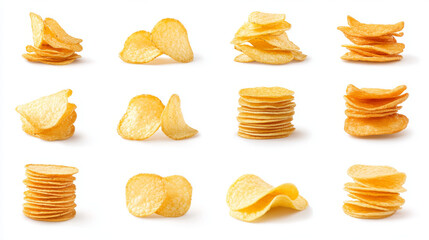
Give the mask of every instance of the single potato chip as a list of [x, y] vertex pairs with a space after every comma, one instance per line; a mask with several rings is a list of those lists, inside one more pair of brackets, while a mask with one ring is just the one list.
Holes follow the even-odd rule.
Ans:
[[247, 63], [254, 62], [254, 60], [248, 56], [244, 54], [242, 54], [238, 55], [237, 57], [235, 57], [234, 61], [242, 63]]
[[71, 44], [62, 42], [56, 38], [55, 33], [53, 33], [50, 29], [45, 26], [44, 30], [44, 34], [43, 38], [48, 45], [55, 48], [61, 48], [71, 50], [75, 52], [79, 52], [83, 50], [83, 49], [80, 43], [76, 44]]
[[274, 24], [275, 23], [281, 22], [285, 20], [285, 14], [277, 14], [265, 13], [256, 11], [254, 12], [253, 12], [249, 15], [248, 20], [251, 23], [262, 25]]
[[254, 88], [246, 88], [242, 89], [239, 91], [239, 95], [244, 98], [262, 98], [281, 99], [283, 100], [288, 99], [292, 99], [293, 97], [294, 92], [285, 88], [279, 87], [256, 87]]
[[49, 28], [50, 32], [52, 32], [53, 33], [55, 38], [59, 40], [61, 42], [69, 44], [78, 44], [82, 42], [82, 39], [76, 38], [73, 37], [66, 33], [64, 29], [59, 25], [57, 21], [51, 18], [46, 18], [44, 21], [45, 27]]
[[364, 36], [374, 37], [388, 35], [401, 31], [404, 27], [404, 22], [399, 22], [395, 24], [391, 25], [387, 24], [386, 25], [382, 24], [367, 24], [361, 23], [349, 15], [347, 18], [349, 26], [356, 32]]
[[44, 23], [42, 17], [34, 13], [30, 12], [31, 25], [32, 29], [33, 39], [34, 46], [38, 48], [45, 44], [44, 37]]
[[377, 219], [389, 217], [389, 216], [393, 215], [396, 211], [392, 210], [393, 211], [386, 210], [388, 211], [382, 210], [378, 210], [376, 209], [357, 206], [349, 203], [345, 203], [343, 206], [343, 211], [348, 215], [356, 218], [369, 219]]
[[345, 37], [349, 39], [352, 43], [359, 45], [371, 45], [389, 43], [395, 43], [397, 42], [394, 36], [389, 36], [371, 37], [367, 37], [355, 36], [344, 33]]
[[235, 47], [246, 55], [258, 62], [262, 63], [271, 64], [284, 64], [288, 63], [294, 59], [294, 55], [291, 51], [275, 50], [261, 50], [251, 46], [243, 45], [236, 45]]
[[378, 55], [396, 55], [402, 53], [405, 46], [403, 43], [387, 43], [389, 44], [385, 44], [365, 45], [343, 45], [343, 47], [345, 47], [350, 50], [360, 50]]
[[151, 40], [151, 33], [144, 31], [138, 31], [129, 36], [126, 41], [123, 49], [120, 54], [120, 58], [125, 62], [132, 63], [147, 63], [153, 60], [159, 56], [163, 54], [159, 49], [155, 47]]
[[278, 35], [285, 31], [290, 29], [291, 27], [290, 23], [289, 23], [285, 21], [281, 21], [283, 22], [278, 22], [273, 24], [267, 25], [263, 25], [255, 24], [248, 22], [242, 25], [236, 33], [234, 37], [238, 40], [233, 40], [233, 42], [239, 40], [239, 39], [244, 40], [254, 38], [259, 36], [272, 35]]
[[161, 116], [161, 123], [162, 131], [170, 138], [175, 140], [179, 140], [188, 138], [192, 137], [199, 132], [195, 129], [194, 129], [187, 125], [183, 117], [180, 105], [180, 100], [179, 95], [173, 94], [170, 99]]
[[74, 167], [71, 167], [59, 165], [55, 165], [35, 164], [28, 164], [24, 167], [28, 170], [27, 171], [39, 174], [47, 177], [60, 176], [70, 176], [75, 174], [78, 173], [78, 169]]
[[399, 189], [393, 189], [381, 188], [377, 188], [373, 187], [365, 186], [357, 182], [353, 183], [347, 183], [345, 184], [345, 188], [354, 190], [359, 191], [371, 192], [384, 193], [391, 193], [395, 194], [406, 191], [406, 189], [402, 187]]
[[349, 194], [348, 196], [354, 199], [364, 202], [368, 204], [386, 208], [390, 209], [395, 208], [393, 209], [398, 209], [405, 203], [405, 199], [404, 199], [398, 195], [399, 196], [370, 196], [363, 194], [358, 194], [354, 193], [356, 194]]
[[175, 19], [168, 18], [160, 21], [155, 25], [151, 33], [151, 39], [155, 46], [163, 53], [169, 56], [175, 60], [179, 62], [187, 63], [192, 61], [194, 56], [193, 52], [188, 39], [188, 35], [186, 30], [184, 26], [179, 21]]
[[399, 132], [403, 130], [407, 127], [409, 121], [407, 117], [403, 115], [399, 114], [396, 114], [381, 118], [367, 118], [369, 119], [361, 118], [348, 118], [346, 119], [344, 128], [347, 133], [351, 135], [360, 137], [367, 136], [373, 136], [378, 135], [391, 134]]
[[373, 57], [363, 56], [357, 53], [353, 52], [348, 52], [341, 57], [341, 59], [346, 60], [353, 61], [357, 61], [376, 62], [385, 62], [398, 61], [402, 59], [402, 56], [400, 55], [390, 55], [375, 57], [376, 56]]
[[396, 107], [397, 105], [403, 103], [408, 97], [409, 95], [410, 94], [406, 93], [397, 97], [381, 99], [359, 99], [348, 96], [348, 95], [344, 96], [345, 99], [347, 104], [357, 109], [372, 111], [386, 109], [390, 109]]
[[148, 138], [154, 134], [158, 130], [161, 125], [161, 116], [164, 109], [164, 106], [161, 101], [157, 97], [150, 95], [140, 95], [131, 99], [126, 112], [120, 121], [118, 125], [117, 131], [120, 136], [126, 139], [133, 140], [143, 140]]
[[351, 97], [361, 99], [381, 99], [392, 98], [400, 96], [407, 88], [405, 85], [401, 85], [393, 89], [368, 88], [364, 88], [360, 89], [351, 84], [349, 84], [346, 91], [348, 96]]
[[192, 195], [192, 188], [191, 184], [187, 180], [187, 179], [181, 176], [177, 175], [172, 176], [164, 177], [164, 181], [167, 194], [166, 198], [161, 206], [157, 209], [156, 213], [165, 217], [179, 217], [184, 215], [189, 209], [191, 205]]

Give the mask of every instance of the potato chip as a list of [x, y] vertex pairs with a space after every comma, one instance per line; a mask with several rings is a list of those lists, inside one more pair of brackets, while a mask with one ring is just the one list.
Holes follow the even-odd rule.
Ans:
[[120, 121], [117, 128], [118, 134], [122, 137], [126, 139], [133, 140], [143, 140], [148, 138], [154, 134], [158, 129], [161, 125], [161, 115], [164, 109], [164, 105], [162, 103], [157, 97], [150, 95], [140, 95], [133, 98], [130, 102], [128, 106], [127, 111]]
[[377, 57], [373, 57], [363, 56], [353, 52], [349, 52], [340, 57], [344, 60], [357, 61], [376, 62], [383, 62], [398, 61], [402, 59], [402, 56], [400, 55], [389, 55]]
[[396, 114], [398, 112], [396, 111], [380, 113], [367, 113], [361, 114], [363, 113], [357, 113], [351, 112], [348, 110], [346, 110], [345, 113], [347, 117], [358, 118], [377, 118], [384, 117]]
[[245, 63], [254, 62], [254, 60], [246, 55], [245, 54], [241, 54], [237, 56], [234, 60], [234, 61], [242, 63]]
[[26, 167], [27, 171], [37, 173], [46, 176], [64, 176], [73, 175], [77, 173], [78, 173], [78, 169], [74, 167], [63, 166], [59, 165], [54, 165], [34, 164], [28, 164], [24, 167]]
[[403, 115], [399, 114], [393, 114], [395, 115], [390, 115], [386, 117], [380, 118], [348, 118], [346, 119], [344, 128], [347, 133], [354, 136], [371, 136], [378, 135], [391, 134], [399, 132], [403, 130], [407, 127], [409, 121], [407, 117]]
[[371, 37], [367, 37], [355, 36], [344, 33], [345, 37], [349, 39], [352, 43], [359, 45], [371, 45], [387, 43], [395, 43], [397, 42], [395, 38], [393, 36], [389, 36]]
[[405, 85], [401, 85], [393, 89], [368, 88], [364, 88], [360, 89], [351, 84], [349, 84], [346, 91], [348, 96], [351, 97], [361, 99], [381, 99], [392, 98], [400, 96], [407, 88]]
[[385, 218], [390, 216], [397, 212], [393, 210], [391, 211], [378, 210], [370, 208], [362, 207], [347, 203], [346, 202], [343, 206], [343, 211], [348, 215], [356, 218], [371, 219], [376, 219]]
[[269, 103], [265, 102], [257, 101], [256, 102], [251, 99], [240, 98], [239, 101], [240, 106], [244, 107], [244, 106], [253, 108], [264, 109], [279, 109], [291, 107], [295, 107], [297, 105], [296, 104], [290, 101], [284, 101], [276, 103]]
[[373, 187], [365, 186], [359, 183], [355, 182], [356, 183], [347, 183], [345, 184], [345, 188], [351, 189], [353, 190], [369, 192], [388, 193], [395, 193], [405, 192], [406, 190], [405, 188], [397, 189], [378, 188]]
[[40, 218], [33, 216], [29, 215], [24, 212], [25, 215], [30, 218], [34, 220], [42, 221], [55, 222], [66, 221], [72, 219], [76, 215], [76, 211], [74, 210], [73, 210], [68, 213], [67, 214], [56, 217], [52, 217], [50, 216], [46, 218]]
[[190, 183], [184, 177], [177, 175], [172, 175], [174, 176], [165, 177], [164, 181], [167, 194], [166, 198], [161, 206], [157, 209], [156, 213], [165, 217], [179, 217], [184, 215], [189, 209], [191, 204], [192, 194], [192, 187]]
[[43, 19], [38, 15], [34, 13], [30, 12], [31, 26], [32, 27], [33, 39], [34, 46], [39, 48], [40, 47], [44, 44], [44, 26]]
[[197, 134], [198, 132], [197, 130], [192, 128], [187, 125], [183, 117], [181, 110], [180, 104], [180, 100], [179, 95], [173, 94], [170, 99], [161, 116], [161, 123], [162, 131], [170, 138], [175, 140], [179, 140], [189, 138]]
[[30, 53], [33, 52], [37, 54], [37, 55], [41, 57], [56, 58], [66, 59], [74, 54], [74, 52], [70, 50], [64, 49], [56, 49], [49, 46], [42, 46], [41, 48], [37, 48], [33, 46], [29, 45], [26, 47], [26, 51]]
[[274, 64], [285, 64], [293, 60], [294, 59], [294, 55], [290, 51], [286, 51], [280, 50], [279, 51], [261, 50], [254, 47], [249, 46], [245, 45], [236, 45], [236, 48], [241, 51], [248, 56], [256, 61], [261, 63]]
[[64, 29], [58, 24], [58, 22], [51, 18], [46, 18], [44, 21], [44, 23], [45, 27], [49, 29], [54, 35], [55, 38], [64, 43], [69, 44], [78, 44], [82, 42], [82, 39], [76, 38], [73, 37], [66, 33]]
[[284, 21], [285, 19], [285, 14], [277, 14], [265, 13], [256, 11], [254, 12], [253, 12], [249, 15], [248, 20], [251, 23], [262, 25], [272, 24]]
[[343, 47], [345, 47], [350, 50], [363, 50], [363, 51], [372, 53], [380, 55], [396, 55], [403, 52], [404, 47], [406, 46], [402, 43], [388, 43], [390, 44], [385, 44], [365, 45], [343, 45]]
[[242, 25], [236, 33], [234, 38], [245, 38], [250, 39], [248, 38], [267, 35], [278, 35], [285, 31], [290, 29], [291, 25], [287, 22], [286, 21], [282, 21], [277, 23], [271, 24], [269, 26], [250, 23], [248, 22]]
[[260, 124], [267, 123], [276, 123], [288, 121], [292, 121], [293, 119], [293, 117], [291, 116], [280, 119], [256, 119], [240, 117], [237, 117], [238, 122], [243, 123], [255, 124], [256, 123]]
[[175, 19], [168, 18], [160, 21], [155, 25], [151, 33], [151, 40], [160, 51], [165, 54], [177, 61], [186, 63], [192, 61], [194, 56], [188, 38], [187, 32], [185, 28], [179, 21]]
[[166, 198], [167, 194], [163, 178], [157, 175], [153, 174], [138, 174], [133, 177], [127, 182], [126, 189], [126, 202], [129, 212], [133, 215], [137, 217], [142, 217], [150, 215], [156, 212], [160, 207]]
[[147, 63], [151, 61], [162, 54], [162, 53], [159, 49], [155, 47], [151, 40], [151, 33], [144, 31], [138, 31], [129, 36], [126, 41], [123, 49], [120, 54], [120, 58], [125, 62], [132, 63]]
[[395, 24], [391, 25], [387, 24], [386, 25], [382, 24], [367, 24], [361, 23], [349, 15], [347, 18], [349, 26], [353, 28], [354, 31], [362, 35], [367, 36], [374, 37], [388, 35], [397, 32], [401, 31], [404, 27], [404, 22], [399, 22]]
[[394, 208], [398, 209], [405, 203], [405, 199], [404, 199], [398, 195], [399, 196], [370, 196], [363, 194], [349, 194], [348, 196], [354, 199], [364, 202], [368, 204], [377, 206], [381, 207], [390, 208], [388, 209]]
[[406, 93], [397, 97], [381, 99], [358, 99], [348, 96], [349, 95], [344, 96], [345, 99], [347, 103], [348, 104], [353, 107], [359, 109], [372, 111], [392, 108], [402, 103], [408, 98], [409, 95], [410, 94]]
[[279, 87], [258, 87], [254, 88], [249, 88], [241, 89], [238, 94], [242, 97], [267, 98], [282, 98], [282, 99], [286, 98], [290, 98], [293, 96], [294, 92], [285, 88]]
[[381, 196], [385, 196], [389, 197], [398, 196], [399, 194], [400, 193], [384, 192], [374, 191], [370, 191], [358, 190], [346, 187], [345, 186], [344, 190], [350, 193], [355, 194], [359, 194], [367, 196], [376, 196], [374, 197]]

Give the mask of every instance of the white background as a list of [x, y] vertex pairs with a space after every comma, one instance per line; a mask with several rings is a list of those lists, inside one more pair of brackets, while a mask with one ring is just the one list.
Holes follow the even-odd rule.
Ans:
[[[0, 238], [7, 239], [266, 239], [274, 238], [287, 239], [377, 239], [429, 238], [427, 228], [429, 209], [427, 140], [429, 116], [427, 109], [428, 67], [427, 6], [424, 1], [368, 1], [358, 0], [318, 1], [166, 1], [29, 1], [1, 1], [0, 64], [1, 90], [0, 127], [1, 144], [0, 179]], [[361, 87], [391, 88], [406, 83], [410, 96], [401, 112], [410, 118], [410, 123], [405, 131], [391, 136], [362, 139], [351, 137], [343, 131], [345, 105], [342, 97], [349, 82]], [[342, 202], [347, 199], [342, 185], [350, 180], [346, 173], [347, 168], [354, 164], [390, 165], [407, 174], [405, 206], [392, 217], [381, 220], [366, 220], [351, 218], [342, 212]], [[25, 171], [23, 166], [29, 163], [63, 164], [78, 167], [80, 171], [77, 175], [77, 216], [72, 220], [60, 223], [37, 222], [26, 218], [22, 213]], [[297, 107], [294, 121], [297, 131], [286, 139], [260, 141], [243, 139], [237, 136], [236, 110], [239, 89], [256, 86], [282, 86], [295, 91]], [[236, 30], [247, 20], [248, 14], [254, 10], [284, 13], [292, 26], [288, 36], [309, 56], [306, 61], [277, 66], [237, 63], [232, 60], [238, 54], [230, 43]], [[147, 141], [128, 141], [117, 135], [116, 128], [131, 98], [140, 94], [153, 94], [166, 103], [173, 92], [181, 97], [184, 116], [188, 124], [201, 132], [196, 137], [181, 141], [170, 140], [160, 131]], [[156, 173], [163, 176], [178, 174], [185, 176], [191, 183], [194, 191], [191, 209], [185, 216], [178, 218], [149, 217], [137, 218], [129, 214], [125, 205], [125, 186], [128, 179], [137, 173]], [[230, 217], [225, 198], [228, 187], [244, 173], [254, 173], [273, 185], [293, 182], [310, 204], [302, 213], [280, 209], [271, 211], [256, 223], [245, 223]], [[345, 24], [348, 13], [363, 22], [386, 23], [405, 21], [404, 36], [398, 40], [406, 44], [403, 61], [393, 63], [373, 64], [343, 62], [339, 57], [346, 51], [340, 46], [349, 42], [335, 27]], [[195, 56], [194, 61], [188, 64], [176, 63], [164, 55], [153, 64], [135, 65], [123, 63], [118, 56], [126, 37], [138, 30], [151, 30], [156, 22], [167, 17], [177, 18], [186, 26]], [[15, 106], [67, 88], [74, 90], [70, 101], [78, 106], [75, 136], [65, 141], [47, 142], [25, 135]], [[68, 66], [52, 66], [28, 62], [20, 56], [32, 42], [29, 11], [55, 19], [73, 36], [83, 39], [82, 59]]]

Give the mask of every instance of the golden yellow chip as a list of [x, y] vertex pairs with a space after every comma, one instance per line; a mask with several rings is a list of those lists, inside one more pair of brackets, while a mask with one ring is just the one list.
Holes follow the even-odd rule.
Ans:
[[81, 57], [80, 55], [76, 54], [72, 54], [71, 56], [65, 57], [59, 56], [51, 57], [41, 56], [37, 54], [23, 54], [22, 56], [27, 60], [33, 62], [40, 62], [49, 64], [54, 65], [66, 65], [63, 63], [67, 62], [67, 64], [72, 62]]
[[253, 12], [249, 15], [248, 20], [251, 23], [262, 25], [274, 24], [275, 23], [281, 22], [285, 20], [285, 14], [277, 14], [265, 13], [256, 11], [254, 12]]
[[377, 206], [390, 209], [398, 209], [405, 203], [405, 199], [404, 199], [398, 195], [396, 196], [371, 196], [363, 194], [358, 194], [354, 193], [356, 194], [349, 194], [348, 196], [354, 199], [364, 202], [368, 204]]
[[78, 44], [82, 42], [82, 39], [76, 38], [73, 37], [66, 33], [64, 29], [59, 25], [57, 21], [51, 18], [46, 18], [44, 21], [45, 27], [49, 29], [54, 35], [56, 39], [57, 39], [61, 42], [68, 44]]
[[345, 113], [347, 117], [358, 118], [377, 118], [384, 117], [395, 114], [398, 112], [396, 111], [387, 112], [381, 113], [358, 113], [352, 112], [348, 110], [346, 110]]
[[400, 96], [407, 88], [405, 85], [401, 85], [393, 89], [389, 89], [369, 88], [362, 88], [360, 89], [351, 84], [349, 84], [346, 91], [348, 96], [351, 97], [361, 99], [379, 99], [392, 98]]
[[351, 188], [345, 186], [344, 189], [346, 191], [353, 194], [358, 194], [367, 196], [371, 196], [378, 197], [376, 196], [386, 197], [392, 197], [397, 196], [400, 194], [398, 193], [387, 192], [371, 191], [359, 190]]
[[385, 62], [398, 61], [402, 59], [402, 56], [400, 55], [390, 55], [375, 57], [376, 56], [373, 57], [363, 56], [354, 52], [349, 52], [340, 57], [344, 60], [357, 61], [376, 62]]
[[371, 219], [376, 219], [385, 218], [391, 216], [397, 211], [393, 210], [389, 211], [390, 210], [379, 210], [371, 208], [363, 207], [356, 205], [348, 203], [343, 204], [343, 211], [348, 215], [356, 218]]
[[175, 19], [168, 18], [160, 21], [155, 25], [151, 33], [151, 40], [160, 51], [165, 54], [177, 61], [186, 63], [192, 61], [194, 56], [193, 52], [188, 39], [188, 35], [186, 30], [184, 26], [179, 21]]
[[31, 26], [32, 27], [33, 39], [34, 46], [38, 48], [42, 46], [45, 42], [44, 41], [44, 23], [42, 17], [34, 13], [30, 12]]
[[[371, 45], [387, 43], [395, 43], [397, 42], [395, 38], [393, 36], [389, 36], [371, 37], [365, 37], [349, 35], [349, 34], [343, 32], [346, 38], [347, 38], [353, 43], [359, 45]], [[343, 31], [347, 31], [349, 30], [345, 30]]]
[[120, 58], [125, 62], [132, 63], [146, 63], [151, 61], [162, 54], [160, 50], [158, 50], [152, 42], [150, 33], [142, 30], [134, 33], [128, 37], [124, 45], [124, 47], [120, 54]]
[[241, 39], [247, 39], [253, 38], [258, 36], [269, 35], [269, 34], [276, 35], [280, 34], [285, 31], [289, 29], [290, 29], [291, 25], [287, 22], [286, 21], [282, 21], [277, 23], [271, 24], [268, 26], [263, 25], [255, 24], [248, 22], [242, 25], [236, 33], [234, 38]]
[[59, 165], [54, 165], [34, 164], [28, 164], [24, 167], [26, 167], [27, 171], [33, 172], [41, 175], [48, 176], [57, 176], [72, 175], [78, 173], [78, 169], [74, 167], [63, 166]]
[[409, 95], [410, 94], [406, 93], [404, 94], [396, 97], [383, 99], [359, 99], [348, 96], [348, 95], [344, 96], [344, 100], [345, 99], [347, 104], [357, 109], [360, 109], [370, 111], [380, 110], [393, 108], [402, 103], [408, 98]]
[[254, 62], [254, 60], [248, 56], [244, 54], [242, 54], [238, 55], [237, 57], [235, 57], [234, 61], [242, 63], [247, 63]]
[[406, 46], [402, 43], [388, 43], [386, 44], [365, 45], [343, 45], [343, 47], [345, 47], [350, 50], [363, 50], [363, 51], [372, 53], [380, 55], [395, 55], [403, 52], [404, 47]]
[[129, 212], [133, 215], [137, 217], [142, 217], [150, 215], [156, 212], [160, 207], [166, 198], [167, 194], [163, 178], [157, 175], [153, 174], [138, 174], [128, 180], [126, 187], [126, 202]]
[[46, 43], [52, 47], [57, 48], [62, 48], [74, 51], [75, 52], [79, 52], [83, 50], [82, 45], [81, 47], [80, 43], [76, 44], [71, 44], [62, 42], [56, 38], [55, 33], [52, 32], [49, 28], [45, 27], [44, 31], [44, 35], [43, 39], [47, 42]]
[[347, 18], [349, 26], [356, 32], [364, 36], [374, 37], [388, 35], [401, 31], [404, 27], [404, 22], [399, 22], [395, 24], [391, 25], [387, 24], [386, 25], [382, 24], [367, 24], [361, 23], [349, 15]]
[[406, 190], [405, 188], [397, 189], [378, 188], [365, 186], [361, 184], [356, 182], [357, 183], [347, 183], [345, 184], [345, 188], [354, 190], [359, 191], [371, 192], [384, 193], [392, 193], [396, 194], [401, 192], [405, 192]]
[[180, 105], [180, 100], [179, 95], [173, 94], [170, 99], [161, 116], [161, 123], [162, 131], [170, 138], [175, 140], [179, 140], [189, 138], [197, 134], [198, 132], [197, 130], [192, 128], [186, 124], [185, 120], [184, 120]]
[[135, 140], [143, 140], [148, 138], [154, 134], [159, 128], [161, 124], [161, 116], [164, 109], [164, 105], [162, 103], [157, 97], [150, 95], [140, 95], [131, 99], [126, 112], [120, 121], [118, 125], [117, 131], [120, 136], [126, 139]]
[[240, 51], [256, 61], [261, 63], [272, 64], [284, 64], [288, 63], [294, 59], [294, 56], [291, 51], [278, 50], [261, 50], [251, 46], [243, 45], [236, 45], [235, 47]]
[[176, 217], [183, 216], [189, 209], [191, 205], [192, 195], [192, 187], [190, 183], [184, 177], [177, 175], [172, 176], [164, 177], [164, 181], [167, 194], [166, 198], [161, 206], [157, 209], [156, 213], [165, 217]]
[[239, 99], [239, 103], [241, 106], [245, 106], [253, 108], [266, 109], [279, 109], [291, 107], [295, 107], [297, 105], [296, 104], [288, 100], [276, 103], [270, 103], [258, 101], [251, 101], [254, 99], [249, 99], [241, 98]]
[[75, 53], [73, 51], [65, 49], [56, 49], [49, 46], [42, 46], [41, 48], [37, 48], [33, 46], [29, 45], [27, 46], [26, 47], [26, 51], [30, 53], [32, 52], [37, 53], [35, 54], [42, 57], [55, 58], [61, 58], [63, 59], [71, 56]]
[[399, 114], [394, 114], [389, 116], [381, 118], [347, 118], [345, 122], [344, 130], [349, 134], [355, 136], [361, 137], [366, 136], [373, 136], [378, 135], [391, 134], [399, 132], [403, 130], [407, 127], [409, 121], [407, 117], [403, 115]]
[[279, 87], [256, 87], [254, 88], [246, 88], [242, 89], [239, 91], [239, 95], [244, 98], [264, 98], [281, 99], [283, 100], [288, 99], [292, 99], [293, 97], [294, 92], [285, 88]]

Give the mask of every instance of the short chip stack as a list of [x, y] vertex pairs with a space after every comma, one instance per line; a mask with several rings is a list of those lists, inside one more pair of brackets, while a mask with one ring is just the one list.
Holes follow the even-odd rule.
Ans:
[[23, 131], [30, 135], [47, 141], [64, 140], [72, 137], [75, 131], [75, 126], [73, 125], [77, 117], [75, 110], [77, 106], [74, 104], [68, 102], [68, 97], [72, 96], [72, 90], [67, 89], [51, 95], [43, 97], [28, 103], [18, 106], [15, 110], [21, 115], [22, 127]]
[[295, 103], [293, 101], [293, 91], [280, 87], [257, 87], [255, 88], [248, 88], [240, 90], [239, 109], [238, 107], [239, 114], [237, 118], [239, 125], [238, 135], [241, 137], [251, 139], [266, 139], [283, 138], [289, 136], [295, 129], [291, 122], [293, 119]]
[[406, 85], [402, 85], [392, 89], [364, 88], [360, 89], [350, 84], [347, 88], [347, 94], [345, 97], [347, 109], [345, 113], [347, 117], [344, 128], [347, 133], [351, 135], [361, 137], [378, 135], [391, 134], [399, 132], [406, 128], [409, 120], [406, 116], [397, 113], [402, 107], [398, 105], [405, 101], [409, 95], [408, 93], [402, 94], [406, 89]]
[[75, 200], [76, 196], [75, 194], [76, 186], [72, 183], [75, 179], [74, 174], [78, 173], [78, 168], [56, 165], [30, 164], [26, 166], [26, 174], [27, 178], [23, 181], [29, 190], [24, 192], [24, 199], [27, 203], [24, 203], [24, 215], [34, 220], [54, 222], [65, 221], [73, 218], [76, 214], [75, 207], [76, 207]]
[[404, 27], [404, 22], [400, 22], [392, 25], [374, 24], [367, 24], [361, 23], [349, 15], [347, 19], [349, 27], [343, 26], [338, 27], [338, 30], [342, 31], [345, 36], [356, 45], [342, 45], [346, 48], [351, 51], [345, 54], [341, 58], [345, 60], [354, 61], [381, 62], [397, 61], [402, 59], [401, 53], [406, 46], [402, 43], [397, 43], [395, 36], [396, 37], [402, 37], [404, 32], [400, 32]]
[[30, 62], [39, 62], [54, 65], [65, 65], [73, 62], [82, 56], [75, 53], [83, 50], [81, 45], [82, 39], [75, 38], [67, 34], [63, 28], [52, 18], [47, 18], [44, 20], [38, 15], [34, 13], [30, 13], [34, 46], [28, 45], [26, 48], [27, 53], [22, 56]]
[[253, 221], [263, 216], [272, 208], [277, 207], [283, 207], [298, 210], [303, 210], [308, 206], [308, 202], [303, 197], [299, 195], [299, 192], [295, 185], [290, 183], [282, 184], [277, 187], [274, 187], [267, 183], [256, 175], [246, 174], [237, 179], [229, 188], [226, 201], [230, 209], [230, 215], [237, 219], [248, 222]]
[[235, 45], [235, 49], [243, 53], [234, 59], [237, 62], [245, 63], [254, 62], [254, 61], [267, 64], [285, 64], [290, 62], [293, 60], [301, 61], [305, 60], [306, 55], [301, 52], [299, 47], [289, 40], [286, 31], [291, 28], [291, 24], [285, 21], [285, 14], [274, 14], [258, 12], [253, 12], [249, 15], [248, 20], [237, 32], [231, 43]]
[[347, 195], [354, 200], [344, 201], [343, 209], [346, 214], [356, 218], [376, 219], [388, 217], [392, 215], [406, 202], [399, 194], [407, 190], [401, 186], [406, 182], [406, 174], [398, 171], [390, 166], [385, 166], [354, 165], [348, 169], [348, 174], [356, 182], [345, 183], [345, 190], [350, 193]]

